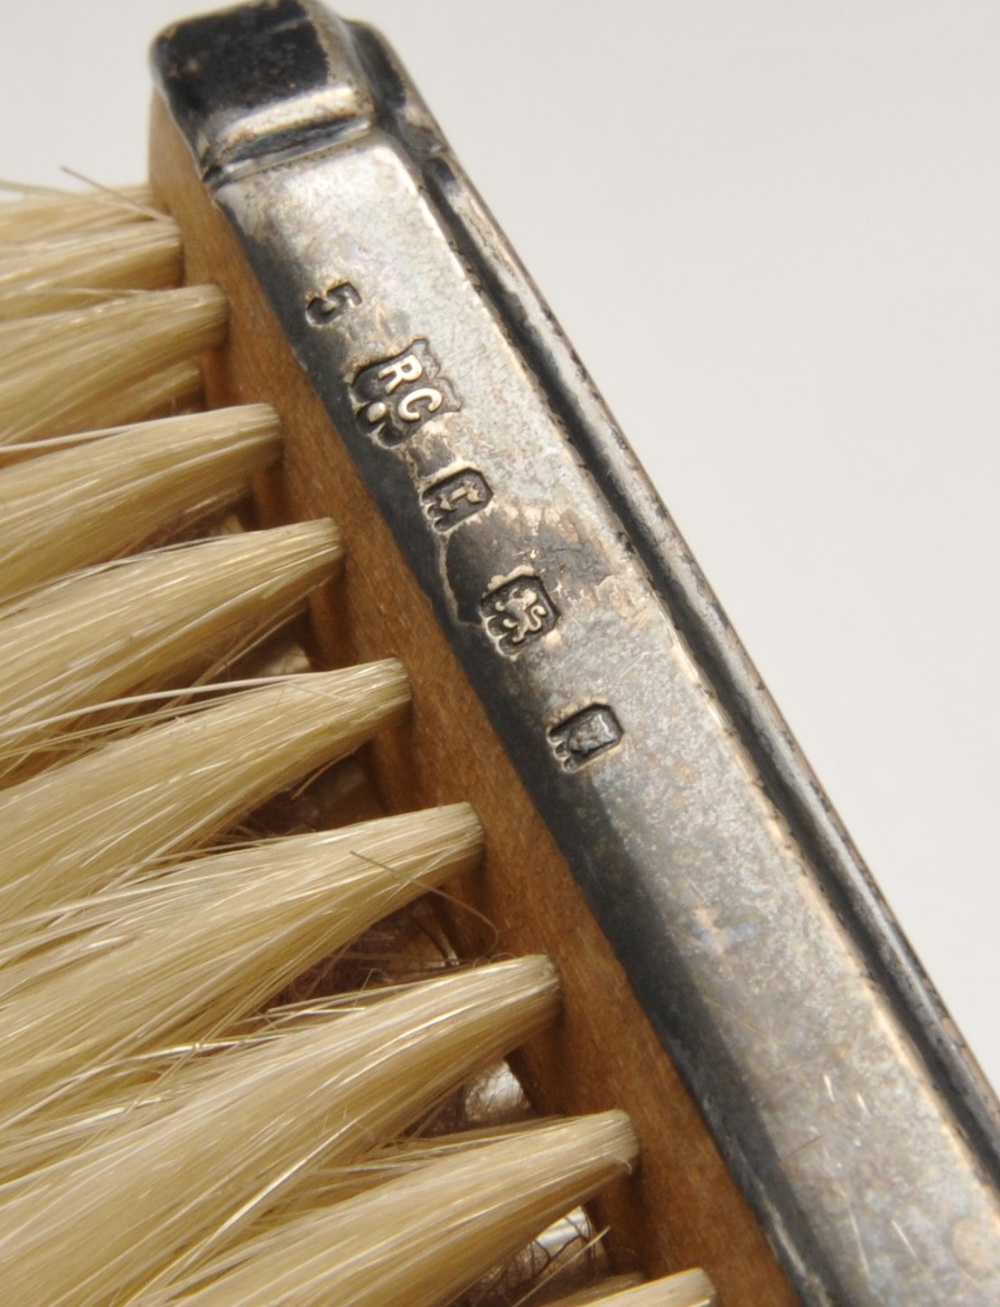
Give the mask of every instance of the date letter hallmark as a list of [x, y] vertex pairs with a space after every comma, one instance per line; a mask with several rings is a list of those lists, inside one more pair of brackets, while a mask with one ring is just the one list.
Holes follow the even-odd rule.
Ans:
[[610, 707], [600, 704], [594, 704], [574, 714], [548, 731], [548, 738], [556, 758], [566, 771], [575, 771], [596, 757], [618, 744], [623, 736], [623, 730]]
[[351, 393], [363, 430], [389, 446], [398, 445], [417, 433], [428, 419], [458, 410], [460, 404], [454, 389], [446, 378], [440, 374], [440, 368], [426, 340], [417, 339], [402, 353], [368, 366], [357, 375], [351, 386]]
[[493, 497], [493, 491], [484, 477], [477, 469], [467, 468], [451, 475], [433, 484], [422, 492], [421, 500], [433, 526], [440, 532], [444, 533], [481, 511]]
[[485, 595], [480, 604], [487, 631], [495, 641], [500, 652], [508, 656], [516, 655], [526, 645], [540, 638], [557, 625], [558, 613], [539, 578], [534, 575], [521, 575]]
[[324, 291], [310, 296], [306, 304], [306, 317], [313, 326], [322, 327], [330, 325], [346, 311], [361, 304], [363, 298], [350, 282], [334, 283]]

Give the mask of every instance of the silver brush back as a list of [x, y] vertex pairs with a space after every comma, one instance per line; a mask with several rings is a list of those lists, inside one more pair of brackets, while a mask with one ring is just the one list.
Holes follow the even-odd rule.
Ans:
[[1000, 1300], [1000, 1138], [994, 1101], [688, 551], [555, 322], [458, 165], [426, 107], [382, 38], [305, 0], [279, 0], [180, 24], [160, 38], [153, 57], [161, 93], [213, 199], [235, 233], [275, 315], [532, 797], [804, 1303], [921, 1307]]

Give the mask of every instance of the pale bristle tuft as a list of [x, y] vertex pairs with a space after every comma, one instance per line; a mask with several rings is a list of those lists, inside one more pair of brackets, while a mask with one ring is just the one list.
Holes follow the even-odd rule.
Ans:
[[[170, 366], [144, 374], [137, 374], [113, 394], [93, 395], [90, 407], [83, 401], [69, 425], [74, 433], [80, 433], [100, 427], [108, 428], [196, 412], [204, 408], [204, 378], [200, 364], [191, 357]], [[30, 450], [31, 444], [21, 443], [20, 450]]]
[[[447, 975], [414, 985], [335, 1020], [282, 1034], [249, 1052], [220, 1055], [191, 1098], [151, 1125], [126, 1129], [0, 1194], [0, 1234], [6, 1307], [92, 1307], [123, 1299], [158, 1277], [187, 1273], [229, 1246], [315, 1164], [348, 1163], [408, 1125], [475, 1070], [488, 1064], [553, 1019], [558, 999], [554, 970], [544, 959], [528, 958]], [[604, 1179], [630, 1160], [632, 1131], [619, 1117], [612, 1128], [614, 1156], [597, 1167]]]
[[248, 405], [140, 424], [126, 429], [92, 433], [75, 439], [71, 447], [46, 453], [44, 446], [32, 446], [45, 455], [3, 467], [4, 450], [0, 450], [0, 555], [5, 560], [0, 576], [0, 599], [64, 572], [113, 558], [138, 545], [180, 517], [219, 507], [246, 490], [251, 475], [276, 460], [281, 447], [277, 415], [266, 405]]
[[146, 185], [120, 187], [116, 189], [97, 189], [79, 192], [27, 188], [5, 183], [0, 184], [24, 197], [0, 204], [0, 242], [8, 243], [43, 240], [80, 232], [144, 222], [160, 217], [155, 211], [152, 190]]
[[388, 661], [339, 671], [292, 677], [232, 695], [148, 730], [110, 744], [64, 766], [54, 768], [10, 788], [0, 796], [0, 840], [5, 852], [0, 874], [0, 917], [33, 911], [94, 891], [126, 869], [208, 840], [284, 786], [349, 753], [402, 713], [410, 697], [406, 676], [398, 662]]
[[179, 231], [170, 218], [105, 230], [87, 231], [41, 242], [15, 246], [0, 245], [0, 322], [70, 309], [87, 307], [130, 290], [154, 290], [171, 288], [179, 284], [182, 268], [182, 253]]
[[[439, 1307], [497, 1297], [547, 1302], [609, 1269], [583, 1202], [633, 1167], [637, 1137], [624, 1113], [540, 1123], [504, 1057], [558, 1016], [559, 979], [547, 958], [461, 964], [423, 895], [476, 868], [484, 834], [467, 805], [370, 820], [331, 831], [252, 840], [255, 829], [300, 830], [382, 811], [361, 763], [346, 763], [302, 796], [297, 789], [405, 716], [411, 694], [404, 669], [392, 659], [339, 671], [275, 675], [293, 635], [270, 638], [341, 565], [341, 538], [328, 520], [244, 533], [252, 509], [234, 503], [281, 454], [277, 415], [264, 404], [200, 414], [203, 355], [225, 342], [228, 308], [212, 286], [175, 288], [183, 269], [178, 230], [142, 187], [115, 192], [35, 193], [0, 207], [0, 900], [0, 1280], [4, 1307]], [[714, 1293], [700, 1271], [645, 1285], [624, 1275], [560, 1300], [559, 1307], [713, 1307]], [[565, 1263], [524, 1260], [550, 1252], [553, 1220], [576, 1240]]]
[[474, 864], [481, 849], [481, 830], [470, 808], [456, 807], [373, 821], [337, 831], [292, 837], [237, 849], [172, 869], [149, 884], [94, 898], [64, 912], [60, 928], [76, 932], [59, 947], [47, 947], [44, 925], [36, 937], [40, 952], [0, 971], [4, 1000], [5, 1061], [0, 1070], [0, 1123], [57, 1102], [64, 1113], [88, 1102], [102, 1087], [91, 1073], [113, 1059], [132, 1058], [160, 1044], [206, 1041], [253, 1013], [309, 967], [344, 946], [384, 916]]
[[205, 1271], [213, 1279], [204, 1288], [172, 1295], [151, 1295], [145, 1303], [187, 1304], [191, 1307], [299, 1307], [383, 1307], [388, 1303], [405, 1303], [407, 1307], [440, 1307], [570, 1208], [578, 1205], [630, 1168], [637, 1151], [636, 1137], [624, 1113], [611, 1112], [532, 1130], [437, 1161], [327, 1210], [318, 1210], [249, 1242]]
[[[8, 444], [135, 420], [148, 414], [148, 379], [221, 343], [226, 331], [227, 309], [225, 298], [215, 287], [200, 287], [137, 293], [90, 308], [51, 314], [0, 325], [0, 444]], [[138, 414], [120, 411], [126, 404], [141, 409]]]
[[[179, 685], [219, 668], [299, 610], [310, 590], [330, 579], [342, 556], [338, 532], [328, 520], [226, 536], [137, 556], [52, 583], [0, 609], [0, 778], [25, 766], [30, 752], [71, 724], [68, 718], [110, 698]], [[72, 657], [67, 658], [66, 634], [73, 632]]]

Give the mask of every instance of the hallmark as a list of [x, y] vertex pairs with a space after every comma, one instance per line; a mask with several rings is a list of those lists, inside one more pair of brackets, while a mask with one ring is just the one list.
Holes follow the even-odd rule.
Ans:
[[548, 738], [556, 758], [566, 771], [574, 771], [581, 767], [620, 742], [624, 732], [611, 708], [602, 704], [594, 704], [572, 715], [548, 731]]
[[426, 340], [417, 339], [403, 352], [370, 365], [356, 376], [351, 386], [351, 395], [363, 428], [368, 434], [389, 445], [398, 445], [418, 433], [430, 418], [459, 410], [460, 403], [452, 385], [441, 373], [439, 365]]
[[441, 532], [446, 532], [481, 511], [493, 498], [493, 492], [484, 475], [474, 468], [466, 468], [435, 483], [422, 492], [421, 501], [435, 529]]
[[538, 576], [529, 574], [518, 576], [485, 595], [480, 604], [487, 631], [496, 642], [500, 651], [509, 656], [516, 654], [526, 645], [540, 638], [556, 626], [559, 614]]

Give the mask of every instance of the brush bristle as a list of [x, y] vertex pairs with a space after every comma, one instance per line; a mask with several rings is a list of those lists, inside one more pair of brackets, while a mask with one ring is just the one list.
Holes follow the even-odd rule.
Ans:
[[26, 187], [4, 182], [0, 187], [20, 194], [22, 198], [0, 204], [0, 243], [24, 243], [67, 236], [78, 236], [86, 232], [113, 228], [160, 219], [164, 216], [155, 210], [152, 189], [146, 185], [134, 185], [111, 189], [95, 189], [79, 192]]
[[205, 1271], [213, 1281], [202, 1288], [152, 1300], [195, 1307], [291, 1307], [320, 1307], [334, 1299], [340, 1307], [375, 1307], [397, 1301], [411, 1307], [431, 1307], [461, 1291], [489, 1270], [498, 1257], [512, 1252], [580, 1197], [587, 1197], [628, 1170], [638, 1149], [633, 1131], [625, 1115], [613, 1112], [538, 1129], [436, 1161], [327, 1210], [319, 1210], [264, 1235]]
[[0, 987], [7, 992], [4, 1019], [7, 1060], [0, 1070], [0, 1120], [22, 1117], [40, 1105], [73, 1109], [101, 1089], [95, 1074], [113, 1058], [133, 1058], [164, 1043], [208, 1039], [255, 1012], [304, 971], [346, 945], [381, 918], [474, 864], [482, 844], [477, 821], [467, 808], [384, 819], [351, 828], [247, 846], [160, 873], [152, 882], [112, 896], [112, 904], [86, 900], [73, 915], [73, 938], [53, 948], [44, 929], [38, 930], [39, 951], [0, 975]]
[[228, 311], [224, 296], [211, 286], [156, 292], [139, 291], [94, 307], [58, 312], [0, 325], [0, 445], [141, 420], [162, 401], [160, 379], [164, 373], [223, 342]]
[[[502, 1058], [557, 1017], [558, 978], [544, 957], [461, 965], [421, 897], [474, 870], [484, 839], [475, 814], [463, 805], [312, 831], [321, 800], [281, 828], [306, 832], [253, 841], [243, 826], [271, 796], [330, 767], [406, 714], [410, 692], [404, 668], [392, 660], [330, 672], [272, 675], [271, 636], [340, 566], [342, 545], [334, 523], [318, 522], [168, 544], [209, 529], [281, 451], [277, 415], [263, 404], [199, 414], [202, 356], [226, 335], [226, 302], [213, 287], [171, 289], [181, 270], [177, 231], [136, 188], [74, 196], [35, 194], [0, 209], [0, 786], [0, 1039], [0, 1279], [4, 1307], [221, 1306], [447, 1307], [556, 1221], [578, 1206], [633, 1165], [637, 1144], [622, 1113], [565, 1122], [523, 1122], [526, 1100]], [[639, 1290], [620, 1277], [604, 1281], [607, 1307], [709, 1307], [697, 1272]], [[472, 1079], [491, 1106], [474, 1131], [458, 1091]], [[505, 1125], [497, 1085], [513, 1086], [518, 1118]], [[247, 681], [248, 649], [259, 646], [267, 675]], [[541, 1286], [551, 1304], [563, 1281], [553, 1265]], [[363, 780], [365, 813], [381, 809]]]
[[[311, 589], [330, 578], [341, 556], [338, 533], [331, 522], [317, 522], [208, 540], [144, 555], [59, 581], [0, 610], [0, 778], [5, 770], [4, 753], [14, 774], [28, 763], [30, 752], [55, 733], [69, 729], [73, 715], [106, 699], [190, 682], [225, 664], [299, 610]], [[73, 658], [66, 660], [66, 631], [73, 631]]]
[[165, 289], [178, 285], [182, 270], [180, 231], [170, 219], [162, 218], [156, 221], [128, 225], [115, 230], [72, 234], [20, 246], [0, 246], [0, 323], [67, 309], [87, 307], [126, 291]]
[[399, 664], [387, 662], [335, 672], [288, 678], [189, 708], [186, 713], [8, 788], [0, 798], [0, 838], [6, 854], [0, 874], [0, 901], [3, 916], [36, 911], [66, 898], [76, 898], [116, 879], [130, 867], [142, 866], [183, 848], [207, 842], [278, 790], [349, 753], [401, 714], [409, 701], [406, 676]]
[[27, 453], [46, 453], [4, 467], [4, 458], [24, 452], [23, 446], [0, 450], [0, 555], [5, 560], [0, 577], [0, 600], [71, 570], [120, 556], [185, 518], [211, 513], [246, 492], [251, 476], [276, 460], [281, 449], [277, 415], [265, 405], [251, 405], [148, 422], [124, 429], [72, 437], [68, 448], [59, 440], [51, 453], [44, 442], [28, 447]]
[[172, 1110], [154, 1122], [124, 1131], [14, 1186], [1, 1206], [5, 1296], [11, 1307], [42, 1301], [53, 1306], [96, 1307], [163, 1277], [186, 1272], [235, 1241], [254, 1216], [270, 1208], [317, 1161], [348, 1163], [417, 1119], [473, 1071], [495, 1060], [555, 1016], [558, 983], [545, 959], [525, 959], [447, 975], [415, 985], [330, 1021], [317, 1021], [248, 1050], [222, 1054], [190, 1096], [179, 1096]]

